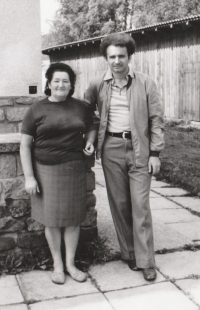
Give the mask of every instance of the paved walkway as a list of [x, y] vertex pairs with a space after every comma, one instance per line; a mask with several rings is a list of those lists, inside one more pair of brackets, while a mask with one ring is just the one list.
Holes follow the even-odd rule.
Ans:
[[[0, 278], [0, 310], [61, 310], [65, 309], [80, 310], [180, 310], [195, 310], [200, 309], [200, 252], [198, 248], [200, 244], [200, 199], [188, 196], [187, 192], [179, 188], [175, 188], [166, 183], [153, 180], [150, 199], [154, 226], [154, 230], [156, 257], [156, 263], [158, 270], [158, 276], [155, 282], [151, 283], [145, 281], [141, 272], [133, 272], [129, 270], [126, 264], [121, 261], [115, 261], [101, 265], [91, 266], [88, 272], [88, 280], [84, 283], [78, 283], [67, 277], [65, 284], [60, 286], [52, 283], [50, 279], [51, 272], [45, 271], [33, 271], [16, 275], [4, 276]], [[114, 255], [119, 252], [119, 248], [109, 209], [106, 193], [104, 179], [100, 162], [97, 162], [94, 170], [96, 174], [96, 188], [98, 219], [98, 229], [100, 237], [107, 239], [106, 243]]]

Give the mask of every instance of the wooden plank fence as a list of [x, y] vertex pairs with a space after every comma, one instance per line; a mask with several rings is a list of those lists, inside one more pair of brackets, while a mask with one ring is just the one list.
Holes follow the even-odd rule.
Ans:
[[[132, 56], [131, 64], [134, 70], [141, 71], [149, 75], [156, 80], [161, 93], [166, 118], [178, 118], [188, 120], [200, 121], [200, 32], [198, 27], [185, 27], [187, 28], [175, 29], [168, 31], [164, 30], [160, 32], [154, 32], [142, 35], [135, 35], [136, 47], [137, 45], [136, 54]], [[51, 62], [62, 61], [68, 63], [76, 71], [77, 75], [76, 96], [81, 98], [93, 77], [98, 75], [107, 70], [106, 61], [100, 56], [99, 49], [100, 41], [97, 41], [92, 44], [73, 46], [71, 48], [52, 51], [50, 57]]]

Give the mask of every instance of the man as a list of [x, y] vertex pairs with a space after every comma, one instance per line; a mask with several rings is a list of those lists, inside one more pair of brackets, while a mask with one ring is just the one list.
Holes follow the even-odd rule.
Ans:
[[84, 96], [86, 101], [90, 103], [92, 108], [97, 105], [100, 117], [97, 152], [97, 158], [102, 158], [102, 164], [105, 177], [108, 197], [112, 215], [121, 251], [121, 258], [127, 262], [130, 270], [142, 270], [145, 279], [149, 281], [156, 279], [151, 211], [149, 204], [149, 194], [150, 190], [151, 176], [159, 172], [160, 166], [159, 153], [164, 146], [163, 133], [163, 113], [159, 94], [154, 81], [144, 74], [137, 72], [133, 72], [129, 66], [130, 59], [135, 50], [135, 43], [129, 34], [113, 34], [105, 37], [101, 43], [101, 51], [109, 66], [109, 70], [102, 76], [97, 78], [91, 83]]

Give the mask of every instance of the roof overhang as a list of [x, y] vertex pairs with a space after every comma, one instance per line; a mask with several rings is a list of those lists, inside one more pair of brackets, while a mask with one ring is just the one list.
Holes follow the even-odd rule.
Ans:
[[[121, 32], [122, 33], [128, 33], [131, 35], [152, 35], [152, 33], [167, 32], [174, 29], [174, 28], [178, 30], [183, 30], [192, 27], [198, 27], [199, 30], [200, 28], [200, 15], [195, 15], [197, 16], [192, 16], [185, 18], [178, 19], [170, 21], [159, 23], [139, 28], [128, 30]], [[55, 51], [70, 49], [74, 47], [79, 47], [84, 45], [88, 45], [97, 43], [101, 43], [100, 42], [104, 36], [98, 36], [100, 37], [96, 37], [78, 41], [58, 45], [41, 50], [43, 54], [49, 55]]]

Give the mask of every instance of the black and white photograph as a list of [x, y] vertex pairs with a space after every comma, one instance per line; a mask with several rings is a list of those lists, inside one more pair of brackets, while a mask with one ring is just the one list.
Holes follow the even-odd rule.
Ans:
[[0, 310], [200, 310], [200, 0], [0, 0], [0, 221]]

